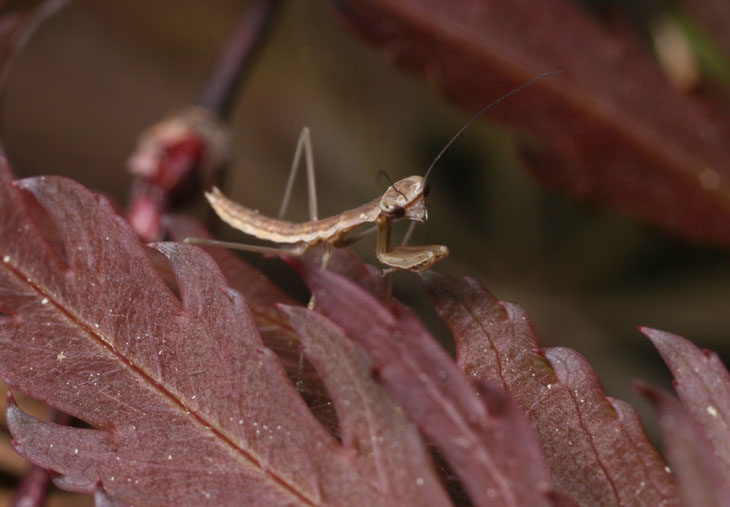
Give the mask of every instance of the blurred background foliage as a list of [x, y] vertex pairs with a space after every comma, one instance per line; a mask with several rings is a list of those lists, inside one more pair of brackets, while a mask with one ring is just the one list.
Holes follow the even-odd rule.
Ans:
[[[715, 350], [730, 364], [730, 253], [727, 249], [688, 242], [630, 217], [566, 197], [539, 185], [523, 166], [514, 143], [520, 135], [486, 116], [459, 139], [434, 170], [429, 199], [429, 222], [417, 228], [414, 243], [448, 244], [452, 256], [437, 268], [450, 274], [477, 277], [500, 299], [518, 302], [529, 311], [543, 346], [571, 346], [585, 356], [598, 373], [609, 395], [628, 400], [639, 408], [648, 427], [654, 426], [645, 404], [631, 391], [628, 380], [636, 378], [667, 387], [670, 379], [656, 352], [635, 327], [643, 324], [683, 335], [702, 347]], [[139, 0], [74, 1], [41, 27], [13, 64], [0, 101], [0, 135], [16, 175], [62, 174], [125, 204], [131, 180], [124, 165], [143, 129], [191, 101], [201, 86], [243, 5], [241, 1]], [[299, 131], [305, 124], [312, 128], [321, 217], [352, 208], [383, 192], [384, 181], [377, 182], [377, 171], [386, 170], [392, 179], [422, 173], [439, 150], [470, 116], [443, 99], [426, 80], [397, 68], [386, 56], [360, 41], [335, 17], [326, 2], [287, 2], [268, 41], [237, 98], [230, 125], [234, 137], [235, 159], [227, 174], [226, 193], [267, 215], [277, 213]], [[730, 65], [718, 43], [687, 10], [670, 1], [582, 0], [583, 7], [610, 29], [633, 30], [651, 52], [657, 29], [670, 19], [689, 43], [699, 82], [730, 98]], [[422, 293], [418, 278], [406, 272], [395, 277], [396, 295], [416, 308], [435, 333], [449, 336]], [[280, 261], [246, 256], [304, 299], [303, 289]], [[287, 218], [299, 221], [307, 218], [306, 191], [302, 177]], [[355, 245], [356, 252], [374, 264], [374, 237]], [[220, 224], [217, 233], [227, 240], [242, 239], [234, 230]]]

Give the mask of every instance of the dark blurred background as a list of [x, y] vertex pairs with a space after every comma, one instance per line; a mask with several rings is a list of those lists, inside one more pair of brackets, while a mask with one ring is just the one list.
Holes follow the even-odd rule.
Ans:
[[[642, 324], [680, 334], [730, 360], [730, 251], [686, 242], [627, 216], [572, 200], [538, 185], [516, 155], [514, 131], [490, 121], [488, 114], [459, 139], [434, 170], [429, 199], [429, 222], [417, 228], [414, 243], [448, 244], [452, 256], [437, 268], [454, 275], [478, 277], [499, 299], [517, 302], [527, 309], [543, 346], [568, 346], [584, 354], [599, 374], [608, 394], [638, 406], [649, 429], [655, 426], [646, 404], [631, 391], [628, 382], [636, 377], [668, 389], [670, 377], [650, 343], [635, 328]], [[143, 129], [193, 99], [242, 7], [241, 1], [144, 0], [83, 1], [73, 2], [39, 29], [12, 67], [0, 103], [0, 134], [17, 176], [64, 174], [125, 204], [131, 180], [124, 164]], [[321, 216], [357, 206], [383, 192], [385, 183], [376, 176], [383, 169], [394, 179], [423, 173], [433, 157], [470, 116], [443, 99], [424, 79], [400, 70], [387, 57], [355, 38], [323, 2], [287, 2], [266, 45], [238, 96], [231, 120], [236, 159], [227, 176], [226, 193], [267, 215], [277, 213], [299, 131], [306, 124], [312, 129]], [[705, 44], [706, 34], [670, 2], [584, 1], [585, 8], [604, 22], [620, 17], [652, 51], [653, 30], [667, 15], [679, 20], [690, 43]], [[449, 336], [424, 295], [417, 277], [407, 273], [395, 277], [396, 294], [414, 307], [437, 335]], [[305, 298], [303, 290], [279, 261], [244, 256], [264, 268], [277, 281]], [[727, 90], [730, 66], [711, 54], [697, 65]], [[306, 188], [302, 177], [287, 217], [296, 221], [307, 219]], [[374, 262], [374, 238], [361, 241], [354, 249], [369, 262]], [[217, 232], [228, 240], [241, 240], [241, 235], [221, 224]]]

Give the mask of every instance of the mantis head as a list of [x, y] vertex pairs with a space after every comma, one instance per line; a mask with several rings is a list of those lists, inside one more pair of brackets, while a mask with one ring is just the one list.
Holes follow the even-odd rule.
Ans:
[[380, 204], [380, 210], [386, 216], [392, 219], [407, 218], [419, 222], [424, 222], [429, 217], [425, 205], [425, 198], [429, 190], [428, 182], [421, 176], [416, 175], [405, 178], [398, 181], [390, 186], [381, 199]]

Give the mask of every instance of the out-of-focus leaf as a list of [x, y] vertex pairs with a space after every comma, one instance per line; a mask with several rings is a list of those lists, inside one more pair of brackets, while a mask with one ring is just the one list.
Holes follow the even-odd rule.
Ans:
[[[51, 481], [49, 471], [41, 467], [36, 466], [32, 466], [30, 470], [24, 477], [14, 493], [11, 505], [12, 507], [41, 506], [45, 504], [47, 498], [49, 486]], [[55, 424], [67, 425], [71, 424], [71, 417], [66, 414], [59, 412], [55, 412], [54, 417]], [[8, 396], [14, 405], [16, 403], [9, 392]]]
[[[129, 225], [113, 213], [108, 203], [70, 180], [55, 177], [37, 178], [11, 183], [11, 175], [4, 162], [0, 168], [0, 373], [9, 385], [92, 425], [95, 429], [70, 428], [32, 418], [10, 403], [7, 417], [16, 450], [32, 462], [57, 473], [56, 484], [68, 490], [92, 493], [101, 487], [114, 499], [133, 504], [287, 505], [294, 504], [366, 505], [401, 504], [411, 500], [397, 497], [398, 491], [383, 493], [376, 488], [378, 478], [369, 474], [375, 469], [364, 456], [356, 460], [316, 421], [288, 379], [273, 353], [262, 344], [254, 322], [239, 293], [229, 289], [213, 260], [195, 246], [165, 243], [155, 246], [169, 258], [181, 298], [176, 298], [155, 271]], [[25, 211], [20, 188], [32, 193], [52, 218], [62, 238], [63, 258], [45, 243]], [[417, 504], [438, 503], [438, 499], [418, 498]]]
[[637, 499], [648, 505], [670, 505], [676, 501], [676, 488], [672, 476], [666, 472], [664, 463], [648, 439], [633, 408], [624, 402], [607, 397], [595, 373], [582, 356], [574, 351], [563, 348], [540, 349], [528, 317], [522, 308], [516, 305], [500, 302], [477, 281], [469, 278], [459, 281], [433, 271], [424, 274], [427, 290], [439, 313], [451, 329], [456, 341], [457, 364], [469, 375], [504, 387], [524, 410], [539, 438], [556, 487], [570, 493], [582, 505], [630, 504]]
[[659, 352], [674, 376], [674, 387], [682, 403], [692, 418], [699, 424], [710, 443], [721, 465], [723, 472], [730, 485], [730, 375], [716, 354], [711, 351], [702, 351], [689, 341], [679, 336], [655, 329], [641, 328], [642, 332], [650, 339]]
[[94, 491], [94, 507], [124, 507], [126, 504], [111, 497], [105, 492], [103, 488], [99, 487]]
[[70, 0], [35, 0], [24, 2], [14, 2], [6, 0], [0, 0], [0, 87], [3, 85], [13, 59], [24, 46], [43, 21], [57, 12], [67, 4]]
[[33, 466], [29, 472], [24, 477], [13, 496], [12, 502], [10, 507], [18, 507], [43, 505], [47, 495], [47, 491], [50, 484], [49, 472], [41, 467]]
[[[307, 356], [323, 376], [328, 391], [335, 404], [343, 429], [342, 438], [343, 448], [354, 452], [359, 459], [366, 458], [366, 466], [371, 467], [369, 474], [374, 477], [378, 477], [377, 488], [387, 494], [395, 489], [399, 498], [411, 498], [416, 504], [419, 497], [429, 498], [434, 505], [448, 505], [449, 501], [430, 465], [430, 461], [417, 430], [401, 410], [370, 377], [371, 364], [367, 355], [346, 337], [339, 328], [322, 316], [300, 307], [282, 307], [302, 339]], [[382, 445], [394, 446], [387, 452], [383, 452]]]
[[[350, 280], [378, 298], [382, 300], [388, 298], [387, 288], [386, 283], [381, 270], [371, 265], [364, 262], [348, 248], [340, 248], [335, 249], [329, 262], [327, 269], [344, 277]], [[312, 257], [307, 254], [302, 258], [311, 259]], [[320, 262], [320, 257], [316, 256], [316, 262]]]
[[353, 283], [331, 272], [321, 270], [301, 261], [289, 260], [316, 296], [316, 309], [342, 327], [346, 335], [362, 346], [372, 358], [377, 377], [386, 390], [404, 409], [434, 443], [462, 481], [473, 502], [478, 505], [548, 505], [553, 503], [548, 496], [552, 489], [548, 472], [533, 434], [526, 419], [509, 398], [493, 393], [481, 400], [468, 380], [429, 333], [404, 306], [394, 303], [386, 307]]
[[730, 3], [724, 0], [681, 0], [681, 4], [683, 4], [687, 10], [697, 17], [704, 27], [709, 31], [711, 35], [725, 54], [726, 58], [730, 59]]
[[699, 506], [721, 506], [726, 504], [730, 494], [726, 480], [720, 470], [720, 465], [701, 429], [692, 419], [682, 405], [673, 396], [643, 384], [635, 383], [638, 390], [650, 400], [659, 418], [667, 458], [678, 481], [686, 505]]
[[421, 73], [462, 106], [473, 112], [540, 72], [562, 69], [563, 76], [541, 80], [505, 105], [495, 108], [493, 114], [517, 126], [529, 129], [544, 141], [539, 145], [524, 143], [522, 149], [533, 170], [546, 183], [578, 197], [597, 201], [633, 214], [689, 238], [730, 245], [730, 148], [730, 118], [719, 104], [706, 104], [673, 88], [638, 41], [625, 34], [611, 34], [570, 0], [467, 0], [454, 3], [437, 0], [335, 0], [338, 13], [352, 28], [400, 63]]

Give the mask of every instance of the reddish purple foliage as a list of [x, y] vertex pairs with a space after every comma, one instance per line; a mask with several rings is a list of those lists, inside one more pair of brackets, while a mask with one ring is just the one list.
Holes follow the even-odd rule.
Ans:
[[[710, 444], [713, 453], [718, 462], [719, 470], [726, 488], [730, 490], [730, 414], [730, 374], [714, 352], [701, 350], [693, 344], [680, 336], [654, 329], [642, 328], [642, 332], [648, 336], [660, 353], [674, 376], [674, 387], [686, 411]], [[661, 413], [665, 410], [675, 411], [672, 405], [660, 397], [657, 410]]]
[[[348, 253], [338, 253], [332, 266], [357, 282], [300, 261], [290, 261], [313, 289], [321, 316], [298, 306], [275, 307], [276, 300], [293, 302], [255, 270], [224, 250], [208, 249], [224, 267], [228, 281], [212, 258], [196, 247], [172, 243], [153, 245], [169, 262], [169, 288], [128, 226], [104, 200], [65, 178], [49, 177], [13, 182], [4, 162], [0, 169], [0, 371], [10, 386], [91, 424], [91, 429], [72, 428], [38, 420], [24, 413], [10, 396], [7, 417], [17, 451], [35, 464], [56, 473], [54, 483], [67, 490], [94, 493], [100, 503], [294, 503], [447, 505], [449, 501], [413, 423], [434, 442], [477, 505], [628, 504], [676, 504], [680, 497], [673, 478], [646, 436], [633, 408], [605, 395], [593, 370], [577, 352], [562, 348], [540, 349], [524, 310], [498, 301], [473, 279], [460, 282], [436, 273], [425, 274], [428, 291], [457, 340], [456, 365], [408, 309], [385, 296], [382, 280]], [[703, 490], [709, 499], [722, 497], [727, 489], [726, 424], [730, 376], [713, 353], [704, 354], [685, 340], [661, 331], [646, 330], [672, 368], [688, 414], [658, 395], [654, 395], [667, 435], [669, 452], [686, 499]], [[316, 391], [323, 401], [325, 388], [337, 412], [341, 444], [319, 423], [287, 378], [278, 358], [263, 344], [254, 318], [291, 361], [297, 352], [295, 331], [323, 384]], [[178, 234], [204, 234], [198, 225], [181, 218], [170, 222]], [[371, 370], [384, 390], [372, 382]], [[245, 297], [227, 286], [239, 286]]]
[[684, 406], [695, 421], [700, 424], [713, 447], [724, 468], [730, 476], [730, 414], [730, 374], [714, 352], [701, 350], [682, 337], [658, 330], [646, 328], [641, 329], [648, 336], [660, 353], [674, 375], [674, 386]]
[[727, 480], [727, 475], [723, 470], [711, 446], [700, 427], [692, 419], [687, 411], [675, 397], [645, 385], [637, 383], [637, 389], [651, 401], [659, 418], [661, 425], [666, 454], [679, 483], [686, 505], [723, 505], [730, 496]]
[[459, 281], [432, 271], [424, 275], [429, 295], [454, 334], [458, 364], [467, 373], [475, 378], [494, 382], [508, 391], [524, 410], [540, 439], [543, 451], [557, 487], [571, 492], [580, 504], [592, 504], [611, 500], [619, 505], [636, 498], [648, 504], [670, 503], [678, 497], [672, 477], [666, 472], [664, 463], [646, 436], [633, 408], [623, 402], [606, 397], [597, 376], [581, 355], [567, 348], [554, 348], [541, 350], [526, 313], [517, 305], [499, 302], [477, 281], [469, 278]]
[[727, 57], [730, 58], [730, 32], [727, 27], [730, 26], [730, 3], [722, 0], [681, 0], [681, 4], [691, 13], [695, 15], [713, 38]]
[[[522, 151], [531, 167], [544, 182], [570, 194], [624, 210], [690, 238], [729, 245], [730, 152], [726, 140], [730, 138], [730, 119], [721, 100], [711, 103], [673, 88], [637, 37], [618, 31], [612, 34], [572, 0], [463, 0], [455, 3], [436, 0], [341, 0], [334, 2], [337, 12], [353, 29], [399, 63], [418, 72], [462, 106], [473, 112], [530, 78], [545, 71], [563, 70], [562, 76], [543, 80], [520, 93], [519, 99], [496, 107], [490, 114], [538, 134], [541, 143], [523, 143]], [[726, 17], [716, 16], [712, 19], [727, 33]], [[729, 10], [717, 7], [714, 12]]]
[[[21, 507], [42, 506], [46, 497], [48, 488], [50, 484], [50, 475], [48, 469], [34, 465], [28, 473], [24, 477], [20, 485], [16, 490], [9, 507]], [[11, 395], [8, 392], [8, 402], [14, 405]]]
[[[418, 429], [437, 445], [459, 480], [477, 505], [676, 504], [681, 494], [688, 503], [721, 504], [729, 497], [730, 457], [728, 434], [730, 375], [713, 353], [703, 353], [681, 337], [645, 329], [673, 371], [683, 407], [671, 396], [642, 386], [660, 416], [668, 455], [680, 488], [645, 435], [633, 407], [606, 396], [594, 371], [578, 353], [564, 348], [541, 349], [522, 308], [498, 301], [475, 281], [457, 282], [434, 273], [426, 275], [429, 292], [457, 338], [456, 366], [409, 309], [390, 299], [378, 270], [339, 250], [326, 272], [294, 261], [317, 296], [319, 315], [300, 307], [256, 270], [225, 250], [160, 242], [147, 252], [106, 200], [63, 178], [37, 178], [14, 183], [3, 159], [0, 170], [0, 373], [10, 386], [72, 414], [93, 426], [81, 430], [27, 416], [8, 393], [7, 420], [16, 450], [37, 465], [20, 488], [18, 501], [42, 502], [49, 472], [61, 488], [93, 494], [97, 505], [166, 504], [449, 505], [449, 499], [434, 470]], [[542, 82], [530, 89], [505, 117], [545, 135], [551, 151], [524, 146], [522, 151], [549, 184], [626, 209], [691, 237], [727, 242], [727, 121], [696, 100], [672, 90], [631, 38], [607, 35], [567, 0], [542, 3], [469, 0], [454, 6], [438, 1], [338, 0], [343, 16], [359, 31], [410, 66], [429, 74], [450, 95], [473, 110], [539, 70], [565, 69], [563, 80]], [[200, 132], [177, 132], [181, 137], [156, 138], [138, 164], [131, 216], [137, 235], [156, 239], [167, 225], [177, 238], [207, 234], [189, 219], [162, 217], [170, 202], [196, 191], [226, 156], [224, 133], [213, 143]], [[66, 0], [51, 0], [0, 15], [0, 72], [43, 18]], [[726, 42], [727, 8], [685, 0], [707, 19], [721, 43]], [[235, 87], [228, 63], [211, 100], [223, 107]], [[305, 368], [298, 393], [285, 375], [296, 379], [300, 342], [313, 368]], [[560, 107], [541, 114], [535, 106], [552, 102]], [[223, 60], [242, 60], [243, 44]], [[262, 0], [257, 6], [274, 11], [279, 2]], [[238, 35], [256, 36], [246, 24]]]
[[[366, 354], [343, 334], [342, 330], [325, 318], [301, 307], [283, 307], [286, 314], [302, 339], [307, 356], [323, 377], [326, 387], [336, 406], [342, 428], [342, 440], [343, 448], [363, 457], [372, 455], [373, 459], [364, 461], [364, 465], [373, 469], [368, 472], [378, 479], [377, 488], [386, 492], [392, 489], [398, 490], [397, 497], [415, 500], [420, 497], [427, 498], [435, 505], [449, 503], [434, 474], [416, 428], [401, 410], [370, 377], [371, 362]], [[394, 447], [390, 453], [382, 453], [381, 442], [386, 442]], [[419, 473], [423, 475], [414, 483], [410, 478]]]
[[12, 61], [30, 39], [33, 34], [46, 19], [52, 16], [67, 4], [70, 0], [46, 0], [31, 2], [10, 2], [3, 0], [0, 4], [0, 86], [3, 84]]
[[[65, 489], [93, 493], [100, 484], [110, 496], [131, 503], [205, 503], [278, 504], [302, 502], [365, 505], [405, 501], [396, 490], [381, 491], [377, 481], [385, 472], [379, 459], [400, 448], [391, 441], [378, 441], [374, 455], [352, 456], [318, 423], [286, 377], [276, 357], [261, 343], [255, 324], [240, 295], [228, 287], [213, 260], [196, 247], [170, 243], [155, 245], [170, 261], [181, 297], [177, 299], [156, 273], [129, 226], [113, 213], [107, 202], [67, 179], [51, 177], [23, 180], [10, 187], [10, 173], [4, 164], [0, 169], [0, 233], [3, 261], [0, 271], [0, 298], [4, 317], [0, 318], [0, 372], [11, 386], [91, 424], [95, 429], [70, 428], [36, 420], [11, 404], [7, 417], [17, 451], [32, 461], [59, 474], [55, 482]], [[32, 192], [56, 224], [63, 241], [65, 259], [47, 246], [25, 212], [19, 188]], [[441, 503], [430, 486], [418, 504]], [[430, 468], [412, 474], [411, 483], [427, 480]]]
[[291, 261], [309, 286], [317, 301], [317, 311], [322, 312], [343, 328], [346, 334], [365, 349], [372, 358], [378, 379], [385, 388], [436, 445], [463, 482], [473, 501], [479, 505], [549, 505], [550, 481], [549, 475], [527, 421], [510, 399], [488, 388], [482, 391], [490, 394], [482, 399], [430, 334], [404, 306], [393, 303], [386, 306], [351, 282], [333, 273], [320, 270], [308, 264]]

